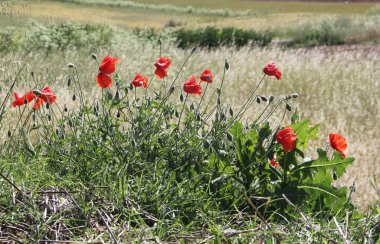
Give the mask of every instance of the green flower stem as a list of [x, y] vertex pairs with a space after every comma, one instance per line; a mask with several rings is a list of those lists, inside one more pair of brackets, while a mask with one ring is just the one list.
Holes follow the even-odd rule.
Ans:
[[237, 114], [234, 120], [234, 121], [240, 117], [246, 112], [249, 107], [250, 106], [247, 106], [251, 101], [255, 94], [255, 93], [262, 83], [264, 79], [266, 76], [266, 74], [264, 74], [262, 78], [249, 97]]
[[199, 103], [198, 104], [197, 109], [197, 113], [199, 113], [201, 104], [202, 102], [208, 87], [209, 83], [207, 82], [206, 86], [201, 98]]
[[283, 176], [283, 183], [286, 184], [287, 180], [287, 172], [288, 170], [286, 162], [287, 154], [287, 152], [285, 152], [284, 161], [284, 168], [283, 166], [284, 171]]
[[177, 127], [178, 130], [180, 123], [183, 112], [186, 105], [186, 102], [189, 94], [187, 92], [184, 102], [184, 104], [181, 111], [178, 122]]

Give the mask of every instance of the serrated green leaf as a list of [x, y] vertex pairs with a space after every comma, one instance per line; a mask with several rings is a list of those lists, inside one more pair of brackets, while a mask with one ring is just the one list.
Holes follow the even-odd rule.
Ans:
[[308, 143], [310, 139], [314, 139], [314, 140], [318, 139], [318, 133], [319, 125], [316, 125], [312, 127], [310, 125], [310, 120], [305, 120], [291, 125], [291, 126], [295, 132], [298, 138], [297, 143], [297, 148], [301, 150], [302, 151], [306, 150]]

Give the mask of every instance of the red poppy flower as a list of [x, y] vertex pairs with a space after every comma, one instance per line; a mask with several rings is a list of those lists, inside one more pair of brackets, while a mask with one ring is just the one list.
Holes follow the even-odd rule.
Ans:
[[101, 73], [99, 73], [96, 78], [98, 84], [102, 89], [110, 87], [112, 85], [112, 81], [111, 77], [105, 74]]
[[40, 95], [37, 97], [41, 98], [45, 103], [49, 102], [47, 103], [51, 104], [55, 101], [57, 97], [53, 92], [49, 86], [46, 86], [40, 91]]
[[147, 88], [148, 84], [148, 79], [147, 77], [143, 77], [141, 74], [137, 74], [134, 79], [132, 83], [135, 87], [139, 87], [144, 86], [142, 87]]
[[154, 65], [159, 69], [165, 69], [169, 68], [170, 64], [171, 66], [171, 62], [170, 58], [163, 56], [161, 57], [156, 61]]
[[167, 76], [167, 71], [165, 69], [157, 68], [155, 72], [155, 75], [160, 79], [162, 79]]
[[204, 70], [200, 77], [201, 81], [208, 82], [208, 83], [212, 83], [213, 81], [213, 76], [212, 72], [208, 69], [207, 69], [205, 70]]
[[271, 161], [270, 159], [270, 165], [275, 168], [279, 168], [280, 164], [279, 166], [279, 162], [276, 161], [277, 159], [275, 155]]
[[53, 104], [57, 97], [53, 92], [49, 86], [45, 86], [41, 91], [33, 91], [33, 92], [37, 97], [36, 101], [33, 106], [33, 109], [37, 109], [41, 107], [43, 103], [46, 103]]
[[14, 92], [14, 95], [15, 99], [12, 103], [13, 108], [14, 107], [19, 106], [25, 105], [23, 104], [29, 103], [34, 100], [37, 96], [31, 91], [30, 91], [24, 95], [19, 94], [21, 93]]
[[116, 57], [114, 57], [106, 56], [103, 60], [99, 66], [99, 71], [102, 73], [107, 75], [112, 73], [115, 72], [115, 64], [119, 62], [119, 59]]
[[270, 63], [266, 65], [263, 69], [263, 71], [266, 75], [271, 76], [275, 76], [278, 80], [281, 79], [281, 75], [282, 75], [281, 71], [276, 67], [275, 63]]
[[331, 134], [333, 133], [329, 134], [329, 139], [331, 147], [337, 151], [341, 154], [343, 158], [347, 156], [344, 153], [344, 152], [347, 148], [347, 144], [346, 140], [343, 136], [336, 134]]
[[155, 65], [157, 69], [156, 68], [155, 75], [160, 79], [161, 79], [168, 75], [166, 70], [171, 64], [171, 60], [169, 58], [162, 56], [156, 61], [154, 65]]
[[277, 141], [282, 145], [285, 152], [286, 153], [291, 151], [294, 150], [295, 147], [295, 143], [298, 138], [294, 133], [294, 130], [291, 128], [286, 128], [277, 132], [276, 137]]
[[192, 76], [184, 83], [183, 88], [186, 93], [197, 95], [199, 96], [201, 94], [202, 90], [202, 86], [198, 84], [195, 76]]

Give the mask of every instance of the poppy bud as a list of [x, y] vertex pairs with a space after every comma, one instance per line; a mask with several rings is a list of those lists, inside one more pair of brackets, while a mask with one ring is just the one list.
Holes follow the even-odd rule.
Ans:
[[96, 54], [92, 53], [91, 54], [91, 58], [95, 60], [97, 60], [97, 58]]
[[49, 114], [47, 117], [50, 122], [52, 119], [51, 115]]
[[290, 105], [288, 104], [286, 104], [286, 109], [289, 111], [293, 110], [292, 109]]
[[183, 102], [184, 98], [182, 93], [180, 96], [180, 101]]
[[194, 47], [193, 48], [191, 52], [192, 55], [196, 50], [198, 48]]
[[62, 111], [67, 112], [68, 111], [68, 107], [67, 109], [66, 105], [64, 105], [64, 110]]
[[175, 89], [176, 88], [172, 87], [169, 89], [169, 94], [173, 93]]
[[178, 119], [179, 115], [178, 111], [175, 111], [175, 115]]
[[229, 60], [225, 59], [225, 69], [226, 71], [229, 70], [230, 66], [228, 61]]
[[74, 102], [76, 100], [76, 96], [77, 95], [73, 94], [72, 99]]
[[297, 98], [298, 96], [298, 94], [296, 93], [292, 93], [291, 96], [293, 98]]
[[265, 102], [269, 101], [268, 100], [266, 97], [262, 96], [260, 96], [261, 100]]
[[160, 37], [158, 40], [158, 44], [161, 45], [162, 43], [162, 41]]
[[56, 135], [59, 135], [59, 131], [60, 130], [56, 129]]
[[233, 136], [229, 133], [227, 133], [227, 137], [228, 141], [233, 141]]
[[261, 103], [261, 99], [259, 95], [258, 97], [257, 95], [256, 102], [260, 104]]
[[197, 114], [197, 121], [200, 121], [201, 119], [201, 118], [200, 114]]
[[224, 121], [226, 118], [225, 114], [223, 113], [224, 112], [220, 113], [220, 121]]
[[333, 178], [335, 180], [337, 180], [337, 176], [335, 171], [332, 172]]
[[119, 110], [118, 111], [116, 115], [118, 119], [119, 117], [120, 119], [121, 114]]
[[48, 101], [46, 104], [46, 109], [49, 109], [50, 107], [50, 105]]
[[108, 100], [112, 100], [113, 98], [112, 92], [110, 90], [107, 92], [107, 96]]
[[38, 96], [42, 95], [41, 94], [41, 92], [37, 90], [33, 90], [32, 92], [34, 92], [32, 93]]
[[217, 100], [217, 105], [220, 105], [221, 103], [221, 101], [219, 97]]
[[8, 130], [8, 136], [9, 138], [13, 135], [12, 134], [10, 130]]
[[129, 85], [129, 89], [132, 90], [133, 90], [133, 86], [134, 87], [132, 83]]
[[190, 110], [194, 110], [194, 105], [192, 103], [190, 106]]
[[233, 116], [233, 109], [231, 108], [230, 107], [229, 112], [230, 116]]
[[218, 95], [219, 97], [221, 95], [221, 91], [218, 87], [216, 91]]
[[32, 120], [35, 121], [36, 121], [36, 116], [33, 112], [32, 116]]
[[31, 75], [34, 79], [34, 72], [32, 70]]
[[269, 103], [272, 103], [274, 100], [274, 96], [270, 96], [269, 99]]
[[23, 103], [26, 104], [28, 103], [28, 101], [26, 97], [25, 96]]
[[72, 63], [68, 63], [67, 66], [68, 68], [72, 68], [77, 67]]
[[67, 86], [70, 87], [71, 83], [71, 79], [69, 78], [67, 82]]
[[117, 90], [115, 94], [114, 100], [117, 101], [120, 99], [120, 92]]

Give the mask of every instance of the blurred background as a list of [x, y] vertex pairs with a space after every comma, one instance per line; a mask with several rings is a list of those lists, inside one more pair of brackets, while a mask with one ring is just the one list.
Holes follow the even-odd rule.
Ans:
[[[264, 1], [242, 0], [136, 0], [132, 1], [106, 0], [7, 1], [1, 0], [0, 5], [0, 75], [1, 79], [0, 96], [4, 95], [21, 64], [27, 63], [27, 72], [22, 73], [16, 89], [22, 91], [32, 88], [30, 71], [34, 73], [41, 84], [50, 83], [57, 92], [59, 103], [74, 106], [71, 96], [64, 89], [68, 75], [67, 63], [73, 63], [77, 66], [88, 96], [99, 96], [95, 81], [98, 66], [90, 58], [91, 53], [96, 53], [100, 58], [104, 55], [118, 56], [121, 60], [118, 72], [122, 75], [133, 75], [138, 72], [149, 74], [154, 73], [153, 63], [161, 53], [172, 58], [174, 70], [179, 69], [190, 50], [194, 47], [199, 48], [179, 77], [181, 83], [189, 76], [207, 67], [215, 73], [217, 83], [221, 81], [225, 58], [229, 60], [231, 67], [226, 76], [227, 91], [224, 100], [238, 109], [262, 76], [262, 66], [273, 60], [284, 74], [280, 81], [268, 79], [258, 93], [279, 97], [295, 92], [300, 95], [298, 101], [293, 103], [293, 112], [296, 108], [302, 118], [310, 118], [313, 123], [321, 123], [320, 136], [309, 155], [313, 158], [316, 147], [325, 147], [328, 142], [328, 133], [340, 133], [348, 139], [347, 155], [355, 157], [355, 161], [339, 184], [350, 186], [355, 185], [354, 202], [362, 209], [380, 197], [380, 178], [379, 155], [380, 133], [377, 126], [380, 119], [379, 90], [380, 64], [380, 1]], [[252, 116], [263, 108], [258, 105], [253, 105], [246, 117]], [[0, 135], [1, 140], [5, 140], [7, 128]], [[9, 128], [13, 119], [9, 113]], [[286, 116], [285, 124], [291, 122]]]

